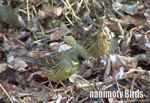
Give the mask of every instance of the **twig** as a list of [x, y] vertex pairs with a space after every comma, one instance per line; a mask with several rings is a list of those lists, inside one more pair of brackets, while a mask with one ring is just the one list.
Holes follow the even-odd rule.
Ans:
[[27, 20], [30, 21], [30, 17], [29, 6], [29, 0], [26, 0], [27, 6], [26, 4], [27, 10]]
[[1, 83], [0, 82], [0, 86], [1, 88], [7, 96], [11, 102], [11, 103], [15, 103], [12, 99], [11, 97], [7, 92]]

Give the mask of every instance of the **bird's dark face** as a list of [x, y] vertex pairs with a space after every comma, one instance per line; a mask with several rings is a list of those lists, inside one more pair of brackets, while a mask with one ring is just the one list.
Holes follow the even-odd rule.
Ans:
[[79, 44], [75, 44], [75, 46], [74, 44], [70, 50], [69, 49], [70, 54], [70, 58], [72, 58], [72, 60], [79, 61], [80, 60], [84, 60], [87, 56], [86, 50], [80, 45]]
[[84, 59], [88, 57], [87, 56], [86, 49], [82, 46], [77, 44], [75, 50], [76, 48], [76, 53], [78, 56], [79, 57]]
[[84, 61], [86, 59], [80, 56], [78, 56], [78, 60], [81, 65], [83, 60]]
[[80, 45], [77, 51], [78, 51], [78, 55], [77, 53], [78, 56], [78, 60], [81, 65], [83, 60], [84, 61], [87, 57], [87, 54], [85, 48], [84, 49], [81, 45], [81, 48]]

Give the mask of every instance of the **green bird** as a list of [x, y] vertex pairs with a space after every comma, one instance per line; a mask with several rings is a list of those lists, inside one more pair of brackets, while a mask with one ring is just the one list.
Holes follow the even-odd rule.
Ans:
[[75, 45], [72, 45], [72, 48], [60, 54], [55, 57], [52, 58], [54, 59], [53, 62], [54, 60], [53, 64], [51, 60], [50, 62], [50, 66], [46, 67], [45, 69], [48, 75], [48, 78], [53, 81], [56, 81], [68, 79], [73, 73], [75, 73], [78, 68], [80, 64], [79, 59], [79, 57], [84, 58], [86, 57], [84, 48], [81, 46], [77, 44], [73, 44]]
[[82, 44], [87, 51], [87, 54], [90, 56], [92, 56], [96, 58], [98, 57], [98, 58], [103, 55], [109, 51], [110, 42], [108, 38], [108, 35], [102, 30], [98, 30], [93, 28], [88, 31], [85, 31], [82, 26], [78, 25], [74, 26], [74, 27], [77, 32], [78, 33], [80, 34], [83, 40], [82, 39]]
[[86, 50], [80, 45], [76, 43], [74, 38], [71, 36], [67, 37], [65, 37], [67, 43], [71, 45], [73, 47], [69, 49], [60, 53], [56, 53], [55, 55], [51, 55], [50, 57], [41, 58], [39, 61], [39, 59], [37, 60], [36, 58], [36, 60], [31, 57], [25, 57], [24, 55], [23, 60], [30, 62], [36, 63], [40, 65], [41, 66], [41, 70], [47, 75], [48, 79], [56, 82], [58, 81], [62, 81], [68, 79], [72, 74], [76, 72], [80, 64], [80, 60], [82, 60], [86, 58]]

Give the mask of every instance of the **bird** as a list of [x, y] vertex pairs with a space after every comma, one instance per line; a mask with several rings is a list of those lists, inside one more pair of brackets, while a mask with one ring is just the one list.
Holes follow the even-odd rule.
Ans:
[[46, 70], [48, 75], [49, 79], [53, 81], [65, 80], [69, 78], [72, 74], [76, 72], [80, 64], [79, 59], [78, 61], [78, 57], [84, 58], [86, 57], [85, 54], [84, 49], [79, 45], [73, 45], [72, 48], [66, 51], [60, 55], [57, 55], [55, 60], [55, 64], [54, 62], [52, 67], [51, 65], [51, 68]]
[[49, 80], [56, 82], [63, 81], [67, 79], [73, 74], [76, 72], [81, 62], [80, 61], [80, 60], [84, 60], [85, 59], [87, 54], [86, 55], [86, 51], [83, 46], [80, 45], [76, 43], [74, 38], [71, 36], [67, 36], [69, 37], [65, 37], [67, 43], [71, 45], [72, 46], [71, 48], [67, 50], [62, 52], [56, 53], [48, 57], [40, 58], [41, 59], [36, 59], [32, 57], [27, 56], [23, 56], [23, 58], [22, 59], [29, 62], [36, 63], [41, 66], [41, 70], [45, 73]]
[[85, 47], [84, 48], [88, 51], [87, 52], [88, 55], [93, 57], [98, 58], [103, 55], [109, 51], [110, 42], [108, 36], [105, 32], [104, 30], [99, 30], [95, 28], [92, 28], [88, 31], [85, 30], [83, 26], [79, 24], [78, 26], [78, 24], [74, 26], [74, 28], [76, 31], [76, 32], [80, 34], [82, 39], [83, 39], [81, 45]]
[[106, 54], [109, 49], [109, 45], [110, 45], [106, 34], [103, 30], [102, 32], [98, 32], [95, 36], [95, 37], [88, 38], [87, 41], [86, 45], [85, 46], [87, 49], [88, 54], [94, 57], [99, 57], [105, 54], [105, 52]]

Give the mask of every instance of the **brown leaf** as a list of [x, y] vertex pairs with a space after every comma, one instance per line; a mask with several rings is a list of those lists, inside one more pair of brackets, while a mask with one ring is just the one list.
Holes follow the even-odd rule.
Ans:
[[17, 70], [23, 72], [21, 71], [26, 71], [26, 69], [28, 66], [25, 61], [19, 60], [17, 60], [14, 64], [14, 68], [17, 69]]
[[135, 69], [137, 65], [137, 59], [132, 57], [127, 57], [118, 55], [117, 54], [118, 64], [120, 64], [125, 67], [125, 71], [128, 71], [130, 69]]
[[147, 20], [147, 19], [144, 14], [145, 13], [139, 13], [137, 14], [126, 16], [125, 15], [124, 20], [129, 22], [130, 23], [136, 25], [134, 26], [139, 26], [145, 24]]
[[[140, 52], [141, 49], [143, 51], [144, 50], [144, 52], [149, 52], [150, 51], [150, 36], [149, 35], [143, 35], [143, 34], [136, 34], [132, 36], [132, 43], [131, 43], [131, 47], [133, 47], [131, 49], [133, 48], [133, 51], [135, 51], [136, 50], [137, 52], [139, 51]], [[137, 51], [137, 50], [139, 50]], [[135, 50], [134, 50], [135, 49]]]
[[[104, 75], [104, 80], [107, 80], [108, 79], [110, 74], [111, 69], [110, 65], [111, 67], [110, 62], [110, 58], [109, 56], [106, 60], [107, 63]], [[103, 59], [104, 59], [104, 58], [103, 57]]]
[[54, 14], [58, 17], [62, 14], [63, 10], [62, 7], [59, 7], [54, 9]]
[[0, 33], [0, 43], [2, 41], [3, 43], [4, 39], [4, 34], [2, 33]]
[[29, 3], [34, 4], [34, 5], [38, 3], [40, 0], [29, 0]]
[[36, 58], [40, 58], [43, 57], [43, 54], [39, 51], [31, 51], [28, 53], [28, 57], [29, 56]]
[[63, 35], [64, 37], [68, 31], [65, 29], [62, 29], [58, 30], [54, 31], [56, 32], [51, 33], [50, 37], [50, 41], [58, 40], [62, 39]]
[[51, 6], [46, 5], [48, 4], [44, 4], [43, 7], [43, 9], [38, 11], [38, 13], [40, 20], [48, 19], [48, 18], [52, 19], [56, 18], [56, 16], [54, 12], [53, 13], [53, 8], [51, 8]]
[[137, 63], [137, 59], [135, 58], [122, 56], [114, 54], [110, 54], [112, 55], [109, 55], [110, 61], [107, 57], [108, 60], [106, 61], [108, 62], [107, 65], [104, 76], [105, 80], [110, 76], [114, 77], [118, 76], [116, 77], [121, 77], [124, 75], [122, 74], [126, 74], [123, 72], [128, 72], [130, 69], [134, 69], [132, 70], [136, 69]]

